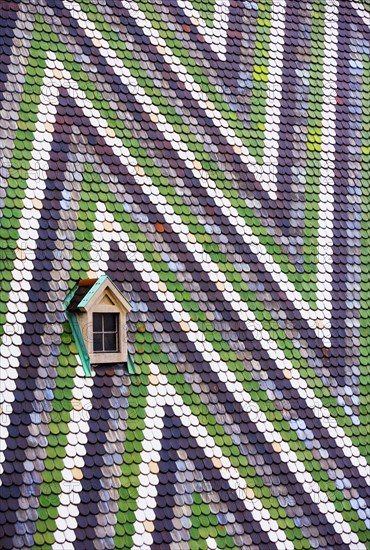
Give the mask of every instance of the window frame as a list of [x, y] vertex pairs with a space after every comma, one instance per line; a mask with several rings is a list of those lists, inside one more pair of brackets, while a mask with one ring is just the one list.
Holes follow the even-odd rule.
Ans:
[[[119, 312], [103, 312], [93, 311], [92, 314], [93, 326], [92, 330], [93, 346], [94, 353], [119, 353], [120, 349], [120, 342], [119, 319]], [[113, 349], [108, 349], [108, 346], [106, 346], [106, 335], [114, 335], [114, 339], [115, 343]], [[113, 329], [109, 331], [106, 327], [107, 316], [112, 316], [113, 324]], [[101, 316], [101, 330], [95, 330], [94, 326], [95, 324], [96, 316]], [[96, 349], [96, 345], [95, 340], [96, 335], [101, 335], [101, 339], [102, 349]]]
[[[87, 312], [87, 348], [91, 364], [121, 362], [123, 359], [123, 355], [122, 348], [124, 347], [122, 339], [125, 334], [125, 325], [123, 312], [118, 307], [113, 305], [111, 306], [104, 304], [97, 304]], [[93, 341], [93, 313], [113, 313], [118, 314], [117, 325], [117, 331], [118, 349], [116, 352], [96, 351], [94, 350]]]

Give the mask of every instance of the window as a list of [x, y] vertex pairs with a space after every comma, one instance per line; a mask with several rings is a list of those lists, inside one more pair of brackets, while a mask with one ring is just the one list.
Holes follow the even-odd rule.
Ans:
[[86, 374], [91, 374], [91, 365], [114, 363], [126, 363], [128, 358], [126, 331], [126, 317], [131, 308], [127, 300], [108, 276], [103, 276], [98, 279], [93, 279], [80, 280], [75, 288], [66, 300], [67, 315], [70, 320], [72, 328]]
[[114, 313], [93, 313], [93, 349], [94, 353], [99, 352], [106, 352], [110, 353], [119, 351], [119, 342], [118, 319], [118, 314]]

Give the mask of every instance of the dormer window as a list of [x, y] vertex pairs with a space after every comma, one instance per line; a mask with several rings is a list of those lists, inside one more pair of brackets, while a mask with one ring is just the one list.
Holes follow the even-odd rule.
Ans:
[[132, 309], [123, 295], [107, 275], [97, 279], [80, 280], [76, 288], [66, 299], [67, 313], [85, 369], [90, 374], [90, 364], [127, 363], [126, 315]]

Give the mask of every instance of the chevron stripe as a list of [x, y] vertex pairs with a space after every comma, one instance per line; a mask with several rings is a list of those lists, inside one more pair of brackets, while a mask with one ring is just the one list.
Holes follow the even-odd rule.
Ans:
[[[104, 548], [154, 548], [181, 540], [191, 550], [267, 544], [280, 549], [331, 546], [362, 550], [368, 543], [370, 468], [366, 460], [368, 296], [367, 210], [368, 196], [367, 97], [370, 17], [366, 3], [354, 0], [296, 4], [294, 15], [285, 0], [254, 4], [224, 0], [167, 0], [159, 6], [147, 0], [21, 2], [9, 36], [5, 25], [4, 43], [7, 59], [3, 103], [5, 152], [0, 185], [6, 189], [2, 238], [7, 260], [0, 292], [5, 303], [0, 308], [2, 373], [0, 466], [5, 498], [0, 507], [7, 529], [0, 524], [4, 547], [73, 549], [88, 544]], [[109, 273], [132, 301], [128, 335], [138, 374], [129, 377], [124, 369], [97, 371], [94, 379], [84, 380], [80, 364], [75, 374], [75, 349], [60, 306], [66, 291], [77, 278], [92, 277]], [[75, 394], [102, 408], [96, 416], [69, 410]], [[32, 320], [43, 328], [32, 332]], [[44, 265], [41, 251], [48, 246]]]
[[[271, 350], [276, 349], [276, 344], [269, 339], [268, 332], [264, 331], [251, 312], [243, 306], [249, 326], [254, 332], [254, 336], [266, 346], [269, 351], [271, 358], [280, 362], [279, 357], [274, 354], [271, 357]], [[215, 272], [215, 282], [221, 283], [224, 289], [226, 284], [226, 291], [230, 296], [230, 291], [233, 292], [224, 278], [219, 281], [220, 274], [216, 265], [212, 263], [209, 257], [198, 244], [195, 248], [192, 244], [191, 250], [195, 257], [202, 261], [206, 270], [209, 274]], [[62, 76], [64, 79], [63, 84], [66, 86], [72, 80], [69, 73], [63, 69], [58, 69], [58, 78], [54, 78], [54, 73], [49, 71], [48, 75], [49, 81], [49, 86], [54, 85], [56, 89], [60, 84]], [[90, 109], [93, 107], [80, 91], [76, 94], [76, 86], [74, 83], [73, 87], [77, 102], [80, 102], [81, 108]], [[120, 147], [124, 152], [118, 156], [131, 166], [135, 165], [135, 160], [129, 156], [127, 150], [123, 149], [123, 145], [120, 143]], [[169, 219], [169, 223], [180, 227], [179, 234], [190, 234], [189, 230], [180, 225], [178, 219], [175, 217]], [[154, 197], [156, 192], [149, 179], [145, 177], [145, 184], [147, 193]], [[101, 119], [96, 111], [92, 111], [96, 120], [95, 124], [102, 128], [104, 124], [103, 118]], [[311, 399], [311, 404], [315, 404], [315, 410], [317, 410], [317, 400], [312, 392], [311, 394], [304, 394], [305, 398]], [[317, 413], [321, 419], [331, 418], [328, 412], [323, 413], [320, 408]], [[333, 424], [331, 419], [327, 422], [333, 427], [333, 436], [337, 436], [336, 427], [336, 423]], [[106, 131], [102, 131], [105, 138], [112, 140], [114, 144], [118, 138], [108, 137]], [[239, 296], [234, 293], [232, 301], [234, 307]], [[343, 443], [344, 432], [339, 439], [342, 443], [339, 445], [343, 448], [347, 447]], [[142, 175], [138, 176], [136, 168], [133, 172], [138, 182]], [[280, 367], [284, 372], [286, 369], [285, 362], [282, 362]], [[49, 90], [51, 98], [52, 96], [52, 86]], [[170, 214], [174, 216], [174, 213], [170, 210]], [[298, 384], [298, 388], [300, 388], [301, 380]], [[52, 61], [51, 67], [55, 66]], [[164, 204], [161, 198], [160, 203]], [[169, 208], [168, 203], [165, 208]], [[150, 184], [149, 188], [146, 186]], [[89, 116], [88, 112], [85, 113]]]
[[[137, 80], [133, 81], [130, 76], [129, 82], [132, 82], [132, 87], [133, 85], [132, 92], [134, 93], [140, 91], [139, 97], [137, 99], [138, 103], [142, 102], [141, 98], [141, 94], [142, 90], [141, 88], [137, 86]], [[323, 322], [321, 318], [319, 321], [319, 326], [317, 329], [320, 333], [320, 337], [330, 337], [330, 334], [323, 333], [322, 328]], [[246, 202], [250, 208], [254, 209], [253, 202], [246, 198]], [[109, 55], [107, 58], [108, 63], [111, 64], [111, 59], [112, 59]], [[178, 150], [178, 145], [172, 144], [176, 151]], [[126, 71], [123, 80], [124, 85], [126, 82]], [[119, 66], [123, 65], [120, 59], [118, 62]], [[297, 281], [300, 285], [301, 281], [298, 277]], [[128, 52], [126, 52], [125, 55], [128, 54], [130, 58], [131, 54]], [[105, 54], [106, 48], [104, 48], [103, 57]], [[89, 24], [95, 25], [90, 20]], [[155, 113], [154, 119], [155, 121], [157, 116]], [[145, 98], [145, 102], [147, 102], [147, 98]], [[181, 144], [181, 148], [183, 148], [183, 144]], [[86, 15], [82, 15], [85, 17], [86, 19]], [[270, 167], [268, 169], [270, 172]], [[148, 101], [151, 102], [151, 100]], [[293, 275], [290, 276], [293, 277]], [[135, 61], [134, 64], [135, 66]]]
[[[258, 410], [256, 411], [252, 405], [246, 404], [245, 409], [248, 414], [250, 418], [252, 423], [258, 418]], [[104, 211], [103, 211], [101, 219], [101, 223], [104, 223], [104, 227], [109, 231], [113, 230], [111, 223], [110, 218], [106, 219], [106, 215]], [[174, 383], [177, 389], [181, 394], [184, 390], [184, 384], [187, 385], [183, 380], [180, 384], [178, 380], [174, 374]], [[217, 436], [217, 428], [215, 432], [212, 422], [211, 425], [208, 425], [208, 429]], [[221, 425], [225, 423], [225, 418], [220, 419], [218, 416], [217, 420]], [[117, 213], [116, 208], [110, 208], [110, 213], [114, 215]], [[85, 234], [85, 238], [90, 242], [91, 238], [90, 233]], [[149, 345], [153, 346], [153, 353], [156, 353], [155, 348], [155, 343], [151, 341]], [[195, 414], [199, 414], [199, 410], [196, 405], [193, 409]], [[126, 243], [123, 246], [125, 251], [125, 255], [127, 254], [128, 246]], [[96, 277], [96, 273], [92, 270], [89, 275], [92, 277]], [[193, 392], [190, 386], [185, 391], [189, 394]], [[109, 263], [110, 266], [117, 263], [115, 261], [112, 262], [112, 258], [111, 256]], [[111, 233], [113, 241], [115, 241], [115, 232]], [[130, 252], [130, 261], [134, 257], [134, 253]], [[101, 242], [102, 234], [97, 237], [99, 243]], [[136, 478], [132, 482], [135, 487], [137, 482]], [[86, 205], [81, 204], [81, 207], [84, 211]], [[126, 546], [130, 546], [131, 542], [125, 542]], [[131, 226], [127, 220], [125, 220], [125, 223]], [[138, 457], [135, 461], [139, 463], [140, 461]], [[146, 304], [141, 304], [140, 309]], [[106, 256], [103, 251], [104, 258], [105, 260]], [[268, 502], [271, 503], [271, 499], [268, 499]], [[136, 294], [137, 289], [133, 292]], [[152, 303], [149, 307], [153, 307]], [[210, 420], [214, 417], [210, 416]], [[123, 499], [125, 500], [126, 498], [124, 495]], [[136, 234], [135, 229], [133, 234]], [[134, 403], [132, 406], [135, 408]], [[87, 183], [87, 189], [89, 186]], [[235, 430], [237, 427], [235, 424]], [[243, 457], [241, 454], [241, 460]], [[276, 501], [276, 507], [278, 504]], [[283, 509], [282, 511], [283, 515], [284, 515]], [[96, 206], [94, 203], [94, 208]], [[106, 247], [103, 248], [106, 250]], [[96, 258], [93, 259], [96, 261]], [[237, 448], [234, 449], [237, 451]], [[115, 253], [114, 255], [116, 255], [116, 251]], [[231, 440], [230, 443], [232, 445]], [[99, 210], [96, 211], [99, 212]], [[144, 279], [147, 280], [147, 278]], [[127, 493], [127, 491], [124, 492]]]
[[[14, 263], [14, 268], [12, 273], [11, 284], [12, 289], [9, 295], [8, 312], [6, 316], [6, 322], [0, 348], [0, 356], [7, 360], [1, 371], [2, 387], [3, 391], [0, 395], [0, 404], [4, 403], [5, 396], [7, 397], [6, 406], [2, 411], [1, 420], [3, 426], [2, 437], [3, 445], [8, 434], [7, 428], [12, 408], [13, 398], [4, 391], [13, 392], [15, 388], [15, 382], [17, 375], [18, 360], [20, 353], [21, 337], [24, 331], [23, 326], [26, 319], [25, 314], [27, 310], [28, 294], [32, 277], [33, 263], [35, 256], [37, 238], [30, 238], [30, 229], [36, 230], [41, 211], [51, 147], [53, 128], [55, 122], [56, 106], [51, 103], [51, 99], [48, 93], [48, 86], [43, 86], [40, 105], [40, 112], [46, 107], [48, 114], [48, 122], [39, 120], [36, 126], [36, 133], [35, 138], [39, 137], [39, 140], [35, 139], [32, 159], [30, 163], [30, 175], [27, 181], [27, 192], [22, 213], [22, 226], [19, 232], [16, 252], [17, 258]], [[5, 456], [1, 451], [0, 456], [0, 474], [3, 470], [2, 465]], [[27, 254], [24, 254], [24, 246], [26, 242]], [[19, 286], [19, 281], [22, 281], [22, 287]]]
[[[150, 382], [149, 395], [155, 399], [158, 395], [158, 385], [166, 389], [165, 400], [166, 404], [172, 407], [185, 424], [191, 434], [205, 453], [212, 461], [214, 466], [234, 490], [242, 487], [246, 489], [246, 482], [235, 471], [232, 478], [230, 472], [231, 464], [229, 459], [223, 456], [221, 450], [183, 401], [174, 388], [168, 381], [155, 364], [151, 364], [150, 369], [152, 373], [149, 377]], [[268, 534], [272, 543], [282, 550], [294, 549], [294, 545], [287, 539], [285, 534], [271, 517], [268, 510], [264, 508], [260, 500], [255, 497], [251, 488], [243, 499], [245, 507], [260, 524], [262, 529]], [[146, 441], [151, 441], [152, 447], [142, 452], [142, 476], [151, 480], [154, 485], [149, 485], [148, 490], [142, 487], [140, 497], [143, 501], [138, 509], [143, 510], [148, 509], [148, 516], [151, 517], [151, 502], [154, 507], [155, 499], [155, 485], [159, 482], [156, 474], [148, 474], [147, 470], [150, 464], [158, 462], [159, 458], [160, 441], [152, 437], [152, 428], [148, 427]], [[134, 541], [137, 547], [143, 545], [150, 548], [152, 541], [150, 534], [146, 533], [142, 522], [136, 522]], [[154, 406], [148, 403], [146, 411], [146, 418], [156, 417], [161, 420], [157, 427], [160, 429], [164, 411], [161, 403], [165, 401], [160, 397]]]
[[[157, 194], [157, 190], [152, 185], [148, 177], [142, 177], [140, 169], [131, 167], [135, 166], [135, 159], [129, 156], [128, 151], [116, 137], [110, 132], [111, 136], [107, 136], [107, 132], [103, 128], [106, 124], [103, 119], [99, 119], [99, 113], [95, 110], [91, 104], [84, 96], [83, 92], [79, 91], [78, 95], [84, 100], [82, 101], [76, 96], [76, 100], [86, 112], [86, 116], [90, 116], [88, 110], [93, 112], [92, 122], [99, 127], [100, 132], [113, 147], [116, 142], [120, 149], [118, 155], [134, 176], [137, 182], [144, 183], [143, 189], [154, 199]], [[329, 411], [326, 409], [317, 408], [317, 400], [312, 390], [305, 389], [309, 393], [304, 393], [304, 397], [311, 399], [311, 405], [317, 413], [317, 415], [320, 420], [328, 418], [328, 423], [331, 427], [333, 437], [337, 437], [338, 432], [338, 428], [335, 420], [331, 418]], [[271, 350], [276, 349], [276, 344], [268, 338], [268, 334], [261, 330], [261, 326], [257, 324], [254, 330], [255, 337], [265, 344], [268, 351], [271, 355]], [[338, 439], [338, 443], [341, 448], [345, 449], [347, 445], [343, 442], [348, 439], [342, 430]], [[302, 390], [302, 383], [306, 389], [308, 385], [298, 376], [297, 389]], [[65, 80], [65, 84], [71, 80], [69, 73], [64, 70], [63, 75]], [[208, 259], [206, 254], [201, 248], [199, 251], [200, 257]], [[256, 322], [251, 313], [252, 312], [248, 312], [251, 323]], [[281, 365], [282, 372], [286, 369], [284, 361]], [[166, 203], [166, 208], [171, 212], [171, 206]], [[275, 353], [270, 357], [276, 361]], [[165, 204], [163, 197], [159, 202]], [[358, 456], [357, 451], [353, 456]], [[183, 234], [189, 234], [188, 230]], [[194, 248], [191, 252], [195, 252]], [[351, 450], [347, 451], [351, 454]], [[148, 183], [150, 186], [148, 189]]]
[[[321, 323], [322, 313], [313, 311], [308, 305], [267, 251], [265, 247], [253, 233], [251, 229], [226, 197], [222, 193], [204, 170], [200, 170], [193, 155], [168, 123], [163, 124], [159, 122], [160, 115], [155, 106], [151, 104], [150, 98], [141, 90], [140, 100], [146, 108], [150, 107], [150, 113], [154, 116], [160, 130], [171, 139], [171, 143], [206, 190], [233, 225], [238, 227], [239, 234], [243, 236], [245, 242], [286, 294], [307, 321], [310, 327], [316, 332], [318, 337], [328, 340], [329, 335]], [[111, 147], [138, 183], [142, 186], [146, 194], [156, 196], [159, 192], [140, 167], [133, 168], [137, 163], [112, 129], [107, 129], [107, 123], [93, 106], [82, 90], [76, 88], [76, 83], [71, 77], [70, 73], [64, 69], [60, 69], [64, 79], [64, 87], [73, 82], [72, 86], [74, 98], [92, 124]], [[115, 58], [115, 53], [109, 49], [108, 53], [110, 60], [115, 59], [123, 72], [120, 76], [129, 76], [129, 71], [123, 67], [119, 59]], [[132, 86], [132, 93], [138, 89], [137, 81], [130, 75], [133, 84], [125, 83], [128, 87]], [[166, 202], [166, 211], [174, 215], [172, 207]], [[60, 86], [60, 80], [54, 80], [54, 86]], [[165, 198], [161, 197], [157, 199], [164, 205]], [[175, 229], [180, 221], [176, 218]], [[96, 40], [105, 40], [97, 35]], [[109, 46], [104, 42], [106, 50]], [[186, 235], [190, 230], [185, 230]], [[183, 231], [179, 230], [180, 236]], [[91, 31], [94, 35], [96, 31]]]
[[[177, 56], [176, 57], [157, 31], [136, 4], [132, 2], [132, 6], [129, 12], [132, 18], [136, 18], [137, 22], [158, 52], [165, 60], [176, 74], [190, 94], [200, 107], [212, 121], [226, 139], [236, 154], [240, 156], [241, 161], [246, 164], [251, 172], [270, 196], [271, 200], [276, 200], [276, 185], [275, 180], [269, 169], [267, 175], [262, 166], [257, 165], [255, 160], [250, 154], [247, 148], [222, 116], [215, 106], [202, 91], [199, 85], [187, 71]], [[77, 2], [69, 2], [65, 1], [64, 4], [70, 10], [72, 15], [79, 23], [86, 33], [91, 39], [97, 48], [104, 44], [101, 50], [103, 55], [107, 55], [116, 59], [115, 52], [109, 46], [95, 26], [82, 10]]]
[[[261, 325], [256, 325], [254, 334], [265, 346], [270, 356], [285, 373], [288, 364], [288, 370], [295, 373], [291, 379], [291, 383], [301, 392], [304, 399], [309, 399], [309, 406], [314, 409], [318, 418], [326, 423], [326, 419], [328, 419], [330, 434], [337, 440], [338, 446], [344, 450], [347, 449], [349, 439], [331, 416], [328, 410], [324, 407], [317, 407], [317, 400], [313, 391], [308, 388], [307, 384], [289, 362], [285, 358], [281, 363], [279, 358], [283, 356], [279, 349], [274, 353], [271, 351], [277, 349], [276, 343], [271, 340], [266, 332], [261, 331]], [[129, 168], [135, 165], [134, 159], [130, 159], [128, 152], [119, 141], [118, 138], [114, 138], [113, 143], [118, 143], [122, 153], [119, 150], [118, 155], [131, 171], [138, 182], [143, 181], [141, 175], [138, 176], [136, 169]], [[93, 120], [95, 125], [99, 126], [101, 134], [106, 137], [107, 141], [113, 139], [106, 136], [106, 132], [102, 130], [104, 122], [99, 121], [99, 114], [89, 104], [88, 108], [92, 110], [94, 114]], [[146, 189], [146, 185], [151, 184], [149, 178], [145, 176], [143, 189], [151, 196], [153, 201], [155, 196], [160, 196], [153, 186]], [[361, 455], [357, 449], [354, 454], [350, 446], [345, 452], [349, 456], [357, 463], [357, 457]], [[365, 459], [360, 459], [359, 464], [359, 468], [365, 468], [362, 475], [370, 479]], [[207, 258], [206, 253], [200, 248], [200, 258]], [[256, 318], [253, 318], [251, 312], [248, 312], [249, 320], [254, 323]], [[166, 208], [171, 212], [170, 205], [166, 204]], [[84, 103], [80, 102], [81, 108], [84, 108]], [[69, 74], [64, 77], [68, 80]], [[164, 198], [160, 202], [164, 203]], [[126, 236], [127, 241], [130, 239]], [[185, 234], [190, 232], [188, 230]]]
[[[234, 375], [202, 333], [170, 292], [160, 283], [158, 275], [153, 271], [151, 266], [131, 241], [129, 248], [136, 254], [133, 263], [138, 272], [150, 274], [147, 281], [150, 287], [164, 304], [175, 320], [179, 322], [185, 330], [188, 338], [194, 343], [197, 349], [211, 366], [238, 402], [249, 411], [251, 406], [258, 411], [256, 425], [279, 454], [292, 473], [300, 472], [304, 489], [309, 495], [313, 490], [320, 500], [317, 504], [321, 511], [328, 519], [329, 523], [333, 523], [338, 534], [346, 533], [350, 527], [336, 510], [309, 473], [305, 469], [304, 465], [268, 420], [257, 404], [245, 390], [241, 383], [237, 381]], [[337, 443], [353, 461], [370, 484], [369, 469], [364, 458], [360, 456], [358, 449], [353, 449], [351, 441], [337, 425], [333, 419], [334, 428], [326, 428], [332, 430]], [[313, 393], [300, 378], [298, 373], [290, 366], [286, 358], [281, 365], [281, 369], [289, 369], [292, 373], [290, 380], [296, 388], [308, 402], [308, 406], [313, 407], [317, 402]], [[98, 277], [107, 270], [108, 251], [105, 251], [98, 262], [90, 263], [91, 271]], [[124, 244], [123, 251], [127, 250], [127, 244], [130, 240], [128, 235], [114, 221], [113, 228], [116, 233], [114, 239], [111, 232], [110, 237], [120, 245], [121, 239]], [[94, 236], [94, 241], [108, 243], [108, 235], [104, 235], [104, 229], [98, 221]], [[322, 406], [317, 416], [329, 418], [330, 414], [326, 408]], [[279, 349], [273, 358], [279, 367]], [[354, 544], [360, 544], [357, 537], [354, 533]], [[191, 330], [186, 332], [186, 326]], [[109, 214], [105, 213], [104, 219]]]

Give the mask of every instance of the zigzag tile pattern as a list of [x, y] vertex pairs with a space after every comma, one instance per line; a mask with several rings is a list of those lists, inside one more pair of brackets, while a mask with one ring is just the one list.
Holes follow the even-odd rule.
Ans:
[[[0, 543], [1, 549], [172, 549], [344, 549], [370, 549], [369, 311], [370, 13], [367, 4], [348, 0], [283, 1], [191, 0], [31, 0], [0, 3], [1, 48], [0, 93], [1, 258], [0, 297], [1, 354]], [[128, 347], [135, 364], [135, 375], [117, 366], [94, 368], [92, 378], [85, 375], [65, 312], [63, 300], [79, 279], [98, 277], [107, 273], [133, 305], [128, 318]]]

